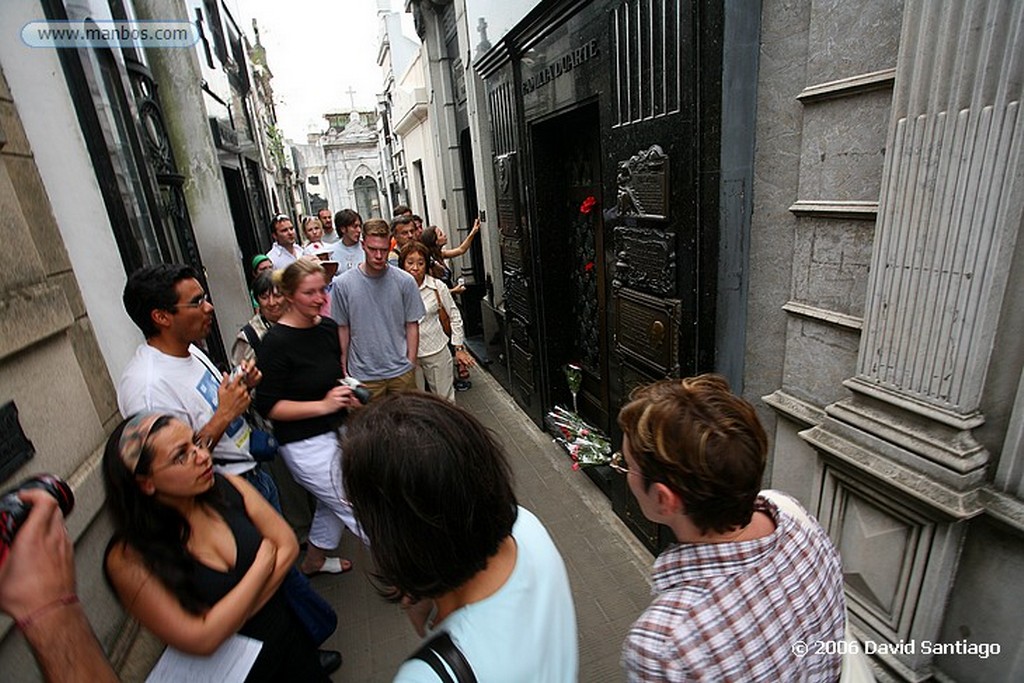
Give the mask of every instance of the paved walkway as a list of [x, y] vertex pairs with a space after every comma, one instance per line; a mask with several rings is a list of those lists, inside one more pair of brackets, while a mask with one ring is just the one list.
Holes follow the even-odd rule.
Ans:
[[[565, 559], [575, 599], [579, 633], [580, 681], [586, 683], [624, 680], [619, 665], [621, 644], [629, 627], [650, 600], [648, 578], [652, 557], [612, 511], [610, 502], [585, 474], [571, 469], [569, 457], [523, 413], [489, 374], [474, 368], [472, 389], [457, 394], [457, 400], [494, 432], [505, 448], [514, 472], [517, 496], [521, 504], [535, 513], [546, 526]], [[354, 682], [390, 681], [405, 657], [415, 649], [418, 639], [400, 610], [377, 596], [366, 573], [371, 564], [369, 556], [347, 533], [342, 545], [342, 554], [356, 561], [356, 570], [342, 576], [315, 577], [314, 586], [338, 609], [340, 627], [325, 646], [343, 651], [345, 663], [332, 680]]]
[[[515, 478], [515, 488], [520, 504], [534, 512], [545, 525], [565, 559], [575, 601], [579, 637], [580, 683], [596, 683], [624, 680], [619, 664], [621, 645], [628, 628], [650, 600], [648, 577], [653, 558], [613, 513], [610, 502], [583, 472], [573, 471], [568, 456], [520, 410], [492, 376], [485, 371], [473, 369], [473, 388], [457, 394], [457, 400], [494, 432], [507, 451]], [[377, 596], [368, 573], [372, 566], [369, 554], [350, 533], [345, 533], [340, 554], [355, 561], [354, 570], [342, 576], [315, 576], [313, 586], [339, 611], [339, 629], [322, 647], [342, 651], [345, 665], [332, 677], [335, 682], [370, 683], [391, 681], [396, 670], [420, 642], [400, 609]], [[163, 647], [147, 633], [137, 640], [126, 666], [119, 672], [124, 681], [143, 681]]]

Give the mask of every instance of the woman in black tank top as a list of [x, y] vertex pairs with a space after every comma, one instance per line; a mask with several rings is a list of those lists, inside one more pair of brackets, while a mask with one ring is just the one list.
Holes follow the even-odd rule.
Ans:
[[236, 632], [263, 643], [246, 681], [301, 680], [328, 681], [320, 667], [316, 647], [293, 616], [279, 588], [299, 552], [293, 531], [253, 487], [239, 477], [214, 475], [209, 450], [197, 443], [189, 426], [169, 416], [150, 413], [133, 416], [120, 425], [109, 438], [103, 460], [104, 481], [116, 531], [107, 550], [104, 565], [106, 576], [127, 611], [165, 643], [187, 654], [210, 655]]

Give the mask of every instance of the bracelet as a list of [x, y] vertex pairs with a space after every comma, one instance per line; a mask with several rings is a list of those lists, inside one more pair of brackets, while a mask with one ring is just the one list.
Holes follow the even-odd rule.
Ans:
[[74, 604], [79, 603], [79, 599], [76, 594], [71, 593], [61, 597], [38, 608], [24, 618], [15, 620], [16, 625], [23, 631], [29, 627], [33, 622], [46, 613], [58, 608]]

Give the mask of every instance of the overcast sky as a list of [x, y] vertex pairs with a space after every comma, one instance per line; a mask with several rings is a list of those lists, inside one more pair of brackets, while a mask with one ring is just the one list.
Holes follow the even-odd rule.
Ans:
[[[383, 76], [376, 62], [378, 46], [377, 0], [234, 0], [237, 20], [252, 40], [252, 18], [257, 20], [262, 44], [266, 49], [268, 65], [274, 77], [272, 81], [279, 123], [286, 137], [296, 142], [305, 142], [308, 130], [323, 130], [327, 124], [322, 115], [329, 111], [351, 111], [353, 98], [356, 108], [375, 108], [377, 94], [382, 90]], [[393, 10], [402, 11], [403, 0], [390, 0]], [[356, 91], [352, 97], [347, 93], [350, 88]]]

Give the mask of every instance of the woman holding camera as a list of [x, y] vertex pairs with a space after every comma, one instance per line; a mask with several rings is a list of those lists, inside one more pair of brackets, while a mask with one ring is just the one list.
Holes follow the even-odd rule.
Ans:
[[341, 384], [340, 346], [336, 322], [319, 314], [327, 297], [325, 272], [320, 263], [309, 259], [300, 259], [274, 274], [275, 284], [288, 303], [286, 311], [263, 338], [258, 359], [263, 379], [255, 399], [257, 411], [271, 420], [280, 446], [279, 451], [295, 480], [316, 498], [316, 508], [309, 533], [308, 550], [300, 569], [306, 574], [346, 572], [353, 566], [348, 560], [326, 556], [326, 551], [338, 547], [344, 526], [365, 540], [346, 497], [341, 476], [341, 452], [338, 433], [349, 407], [361, 405], [352, 388]]
[[204, 656], [211, 654], [236, 632], [261, 641], [262, 646], [246, 681], [303, 680], [328, 680], [319, 663], [316, 646], [293, 615], [279, 586], [299, 553], [295, 537], [289, 526], [260, 494], [240, 476], [214, 474], [211, 455], [188, 425], [168, 415], [141, 412], [119, 425], [108, 440], [103, 459], [103, 477], [116, 532], [105, 555], [105, 573], [126, 610], [166, 644], [186, 653]]

